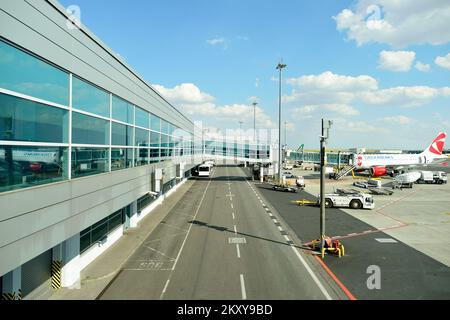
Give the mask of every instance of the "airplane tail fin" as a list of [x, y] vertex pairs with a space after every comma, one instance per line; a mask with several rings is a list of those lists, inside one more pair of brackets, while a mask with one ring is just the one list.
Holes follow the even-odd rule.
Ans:
[[447, 133], [442, 132], [438, 134], [438, 135], [433, 141], [428, 148], [424, 150], [422, 154], [428, 155], [432, 157], [441, 156], [443, 151], [446, 137]]

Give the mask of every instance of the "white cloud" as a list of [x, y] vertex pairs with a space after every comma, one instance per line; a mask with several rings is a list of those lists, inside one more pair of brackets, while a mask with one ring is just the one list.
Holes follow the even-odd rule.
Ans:
[[435, 63], [441, 67], [446, 69], [450, 69], [450, 53], [443, 57], [439, 56], [435, 59]]
[[334, 74], [329, 71], [319, 75], [312, 75], [289, 79], [287, 82], [293, 86], [291, 93], [283, 97], [284, 102], [293, 107], [304, 106], [327, 105], [346, 105], [350, 106], [355, 103], [367, 105], [387, 106], [396, 107], [416, 107], [424, 105], [430, 102], [435, 98], [442, 96], [450, 96], [448, 87], [440, 88], [436, 88], [425, 86], [402, 86], [383, 89], [379, 89], [377, 80], [369, 76], [364, 76], [354, 77]]
[[389, 71], [398, 72], [406, 72], [410, 70], [413, 62], [415, 59], [415, 52], [411, 51], [382, 51], [379, 55], [379, 64], [378, 68]]
[[450, 2], [446, 0], [429, 0], [425, 1], [421, 0], [379, 0], [375, 2], [376, 6], [372, 0], [358, 0], [353, 10], [345, 9], [333, 18], [339, 31], [346, 31], [348, 40], [355, 40], [358, 46], [368, 43], [373, 42], [388, 44], [394, 47], [404, 47], [413, 44], [427, 44], [438, 45], [450, 42]]
[[423, 63], [419, 61], [415, 64], [415, 68], [420, 71], [423, 72], [429, 72], [431, 70], [431, 66], [428, 64]]
[[339, 75], [335, 74], [330, 71], [327, 71], [319, 75], [314, 75], [302, 76], [298, 78], [291, 78], [287, 80], [287, 83], [293, 86], [298, 87], [303, 91], [327, 90], [330, 91], [346, 91], [369, 90], [373, 90], [378, 88], [378, 81], [371, 77], [366, 75], [356, 76], [358, 77]]
[[[212, 116], [221, 121], [228, 122], [241, 120], [253, 124], [253, 105], [249, 104], [231, 104], [220, 106], [215, 103], [215, 98], [209, 94], [203, 92], [195, 85], [191, 83], [185, 83], [171, 88], [166, 88], [160, 85], [151, 85], [158, 91], [169, 101], [176, 106], [180, 108], [180, 111], [184, 112], [193, 117], [202, 117], [206, 119]], [[255, 110], [257, 123], [259, 127], [272, 128], [276, 125], [261, 107], [257, 106]]]
[[313, 113], [318, 113], [319, 111], [322, 115], [325, 111], [331, 114], [338, 114], [342, 116], [353, 116], [361, 114], [358, 110], [351, 106], [343, 104], [323, 104], [321, 105], [306, 105], [302, 107], [296, 108], [294, 109], [294, 113], [298, 119], [305, 119], [304, 115], [309, 115]]
[[379, 119], [379, 121], [384, 123], [398, 125], [410, 125], [416, 122], [415, 121], [415, 120], [411, 118], [404, 116], [401, 115], [397, 116], [390, 116]]
[[210, 95], [206, 93], [201, 92], [199, 88], [192, 83], [184, 83], [173, 88], [166, 88], [160, 85], [153, 85], [153, 87], [169, 100], [174, 101], [178, 103], [202, 103], [211, 102], [215, 99]]
[[396, 107], [415, 107], [427, 104], [433, 99], [440, 95], [440, 90], [438, 89], [425, 86], [420, 86], [406, 87], [400, 86], [402, 87], [396, 87], [375, 91], [362, 92], [357, 94], [357, 98], [364, 103], [372, 105], [388, 105]]
[[224, 38], [212, 38], [214, 39], [210, 39], [206, 40], [207, 43], [212, 46], [222, 46], [224, 50], [228, 48], [228, 41]]

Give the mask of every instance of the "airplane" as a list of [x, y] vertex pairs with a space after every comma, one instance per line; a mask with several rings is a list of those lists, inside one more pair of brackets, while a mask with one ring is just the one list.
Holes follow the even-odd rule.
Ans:
[[354, 163], [355, 171], [363, 171], [368, 170], [373, 177], [379, 177], [388, 174], [388, 170], [400, 170], [406, 167], [411, 167], [420, 165], [425, 166], [431, 164], [438, 164], [450, 161], [448, 156], [442, 154], [447, 133], [441, 132], [438, 135], [429, 146], [429, 147], [419, 154], [358, 154], [354, 155]]

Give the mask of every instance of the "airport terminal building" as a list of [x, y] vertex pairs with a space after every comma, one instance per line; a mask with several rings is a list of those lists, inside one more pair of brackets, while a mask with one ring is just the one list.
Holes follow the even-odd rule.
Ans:
[[[3, 299], [31, 299], [48, 295], [55, 289], [73, 286], [80, 279], [80, 271], [103, 252], [129, 228], [134, 228], [142, 218], [148, 214], [191, 175], [193, 168], [202, 163], [204, 146], [201, 129], [167, 101], [84, 26], [76, 27], [69, 20], [65, 9], [54, 0], [38, 1], [1, 1], [0, 8], [0, 258], [0, 285]], [[233, 143], [230, 152], [241, 160], [270, 161], [270, 147], [261, 147], [247, 144], [240, 147]], [[223, 152], [229, 146], [220, 144]]]

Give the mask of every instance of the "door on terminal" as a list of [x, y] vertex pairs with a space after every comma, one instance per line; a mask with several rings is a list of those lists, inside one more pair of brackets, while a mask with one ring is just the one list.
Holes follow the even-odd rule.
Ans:
[[130, 228], [131, 210], [131, 204], [127, 206], [123, 209], [123, 224], [124, 230], [126, 230]]

